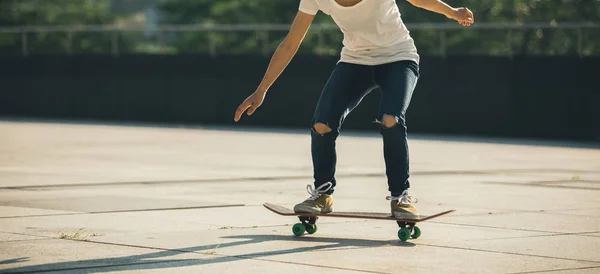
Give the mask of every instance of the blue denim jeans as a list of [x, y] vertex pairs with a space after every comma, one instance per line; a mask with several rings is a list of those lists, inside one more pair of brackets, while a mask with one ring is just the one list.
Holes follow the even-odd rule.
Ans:
[[336, 181], [335, 175], [336, 165], [336, 141], [345, 118], [361, 101], [368, 93], [377, 88], [381, 89], [381, 97], [377, 117], [380, 122], [386, 114], [396, 118], [396, 124], [388, 127], [378, 123], [380, 133], [383, 138], [383, 149], [388, 186], [392, 196], [399, 196], [402, 192], [410, 187], [409, 180], [409, 158], [406, 121], [405, 115], [419, 76], [419, 65], [412, 61], [398, 61], [380, 65], [369, 66], [339, 62], [334, 69], [321, 93], [311, 124], [323, 123], [332, 130], [323, 134], [318, 133], [313, 126], [311, 129], [311, 148], [314, 177], [314, 183], [316, 188], [328, 182], [332, 182], [332, 186], [326, 193], [331, 194], [335, 191]]

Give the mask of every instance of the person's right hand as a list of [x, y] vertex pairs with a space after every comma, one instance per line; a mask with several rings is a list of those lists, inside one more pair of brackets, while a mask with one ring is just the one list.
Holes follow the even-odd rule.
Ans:
[[261, 104], [262, 104], [266, 94], [266, 92], [259, 91], [257, 90], [252, 94], [245, 99], [239, 106], [236, 111], [234, 118], [234, 121], [237, 122], [239, 121], [243, 113], [247, 110], [248, 110], [247, 114], [248, 116], [252, 115]]

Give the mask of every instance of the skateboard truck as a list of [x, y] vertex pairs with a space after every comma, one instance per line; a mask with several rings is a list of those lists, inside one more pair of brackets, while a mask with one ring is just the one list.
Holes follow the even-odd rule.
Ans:
[[309, 234], [313, 234], [317, 231], [317, 227], [316, 222], [319, 218], [317, 216], [311, 217], [302, 216], [298, 216], [299, 219], [301, 223], [298, 223], [293, 226], [293, 232], [296, 236], [300, 236], [306, 232]]
[[403, 241], [405, 241], [409, 239], [410, 238], [416, 239], [421, 236], [421, 231], [419, 227], [418, 226], [417, 227], [415, 222], [397, 221], [397, 223], [400, 228], [398, 232], [398, 238]]

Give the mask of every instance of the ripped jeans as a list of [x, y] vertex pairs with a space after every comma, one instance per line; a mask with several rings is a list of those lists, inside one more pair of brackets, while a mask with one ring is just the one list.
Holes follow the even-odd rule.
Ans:
[[398, 61], [380, 65], [369, 66], [339, 62], [334, 69], [321, 94], [312, 120], [311, 137], [311, 151], [312, 155], [315, 189], [328, 182], [332, 183], [331, 188], [325, 193], [330, 194], [334, 192], [336, 184], [335, 172], [336, 168], [336, 141], [345, 118], [361, 101], [367, 94], [376, 88], [380, 88], [381, 94], [377, 118], [380, 133], [383, 138], [383, 151], [388, 185], [391, 196], [399, 196], [402, 192], [410, 187], [409, 180], [409, 158], [406, 121], [405, 115], [419, 76], [419, 65], [412, 61]]

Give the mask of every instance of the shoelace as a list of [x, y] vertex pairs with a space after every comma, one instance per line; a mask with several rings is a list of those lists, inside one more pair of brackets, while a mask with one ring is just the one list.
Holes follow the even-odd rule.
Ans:
[[311, 200], [315, 200], [318, 199], [321, 195], [321, 194], [326, 192], [332, 187], [332, 183], [330, 182], [328, 182], [320, 186], [316, 189], [310, 184], [307, 185], [307, 191], [311, 196], [307, 199]]
[[397, 200], [398, 202], [398, 204], [402, 204], [417, 203], [418, 201], [418, 199], [408, 195], [408, 191], [406, 189], [399, 197], [389, 196], [386, 197], [386, 200]]

